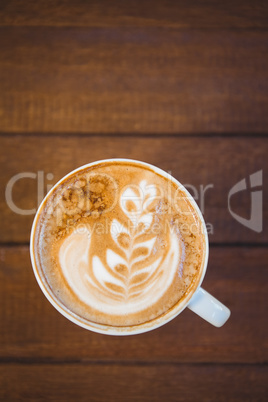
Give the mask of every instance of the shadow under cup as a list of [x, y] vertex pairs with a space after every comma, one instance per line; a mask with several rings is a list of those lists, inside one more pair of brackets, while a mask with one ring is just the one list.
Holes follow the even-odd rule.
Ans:
[[[92, 331], [109, 335], [127, 335], [143, 333], [152, 330], [161, 326], [173, 319], [185, 309], [200, 286], [204, 277], [206, 271], [208, 259], [208, 239], [206, 227], [203, 217], [195, 201], [187, 190], [174, 178], [159, 168], [143, 162], [126, 159], [111, 159], [94, 162], [83, 166], [71, 172], [61, 179], [49, 192], [41, 203], [37, 212], [32, 226], [30, 248], [31, 259], [34, 273], [38, 283], [43, 292], [52, 305], [64, 316], [76, 324], [82, 327]], [[109, 163], [114, 165], [119, 164], [133, 164], [141, 168], [149, 170], [154, 174], [168, 180], [185, 194], [198, 219], [201, 228], [201, 232], [203, 248], [203, 255], [196, 279], [193, 284], [179, 300], [179, 301], [165, 312], [153, 319], [137, 325], [122, 326], [101, 324], [84, 318], [70, 310], [57, 296], [56, 290], [51, 287], [46, 277], [45, 270], [39, 260], [40, 240], [37, 233], [40, 226], [40, 219], [44, 212], [45, 207], [56, 190], [66, 183], [69, 179], [89, 170]]]

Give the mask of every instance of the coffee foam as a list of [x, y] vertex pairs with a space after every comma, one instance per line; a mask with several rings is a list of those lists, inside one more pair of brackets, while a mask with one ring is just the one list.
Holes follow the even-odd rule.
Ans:
[[[169, 180], [144, 167], [133, 163], [118, 162], [104, 164], [80, 172], [72, 176], [55, 189], [41, 212], [37, 229], [37, 243], [40, 251], [36, 256], [36, 261], [43, 273], [47, 286], [58, 302], [72, 313], [83, 319], [103, 324], [117, 326], [136, 325], [147, 322], [163, 314], [176, 305], [194, 287], [200, 276], [204, 251], [204, 238], [200, 230], [201, 224], [192, 206], [183, 193]], [[178, 201], [180, 212], [175, 206], [174, 200]], [[194, 225], [199, 231], [196, 235], [193, 229]], [[58, 209], [61, 204], [65, 204], [65, 208]]]

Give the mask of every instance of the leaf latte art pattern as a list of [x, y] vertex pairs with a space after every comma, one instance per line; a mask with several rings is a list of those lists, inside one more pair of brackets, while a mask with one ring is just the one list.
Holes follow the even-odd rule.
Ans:
[[87, 305], [106, 314], [120, 315], [138, 312], [151, 306], [163, 296], [170, 286], [179, 268], [181, 257], [181, 247], [178, 235], [171, 230], [170, 226], [166, 226], [164, 236], [163, 232], [155, 234], [150, 230], [155, 222], [159, 221], [155, 208], [157, 200], [157, 188], [153, 185], [147, 185], [146, 181], [141, 181], [138, 188], [127, 187], [120, 198], [120, 206], [122, 221], [117, 218], [111, 220], [108, 233], [98, 237], [102, 243], [101, 252], [96, 253], [92, 244], [96, 239], [97, 235], [89, 224], [82, 233], [74, 231], [63, 241], [59, 253], [59, 260], [62, 271], [69, 286], [76, 295]]

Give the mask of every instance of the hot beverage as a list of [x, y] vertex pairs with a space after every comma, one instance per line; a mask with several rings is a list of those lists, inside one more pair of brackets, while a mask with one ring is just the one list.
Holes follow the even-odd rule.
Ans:
[[185, 191], [168, 175], [160, 174], [148, 165], [133, 161], [121, 160], [111, 160], [84, 167], [69, 175], [53, 188], [43, 204], [37, 218], [33, 246], [35, 263], [42, 283], [55, 302], [65, 311], [79, 321], [119, 327], [142, 325], [165, 314], [184, 300], [186, 296], [195, 291], [199, 283], [203, 268], [205, 252], [205, 239], [202, 231], [203, 225], [196, 210]]

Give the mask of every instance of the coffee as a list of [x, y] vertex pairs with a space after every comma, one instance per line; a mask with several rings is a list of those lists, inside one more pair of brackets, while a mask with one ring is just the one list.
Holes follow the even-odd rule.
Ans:
[[158, 173], [148, 166], [138, 162], [123, 160], [113, 160], [80, 169], [68, 176], [53, 189], [40, 210], [35, 230], [34, 247], [34, 258], [41, 280], [52, 297], [66, 312], [82, 322], [92, 322], [105, 325], [122, 327], [140, 325], [151, 321], [173, 309], [188, 295], [195, 291], [202, 273], [205, 250], [205, 242], [200, 218], [185, 192], [169, 177]]

